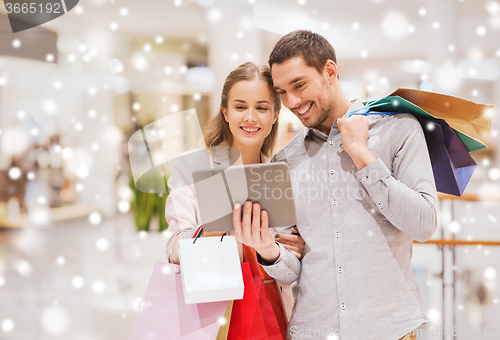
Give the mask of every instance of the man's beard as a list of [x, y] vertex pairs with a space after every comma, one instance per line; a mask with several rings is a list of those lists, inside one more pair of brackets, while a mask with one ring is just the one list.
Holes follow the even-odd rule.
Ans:
[[305, 123], [304, 125], [309, 128], [317, 128], [321, 125], [328, 119], [330, 115], [333, 110], [333, 100], [329, 98], [327, 105], [324, 106], [320, 108], [315, 101], [313, 105], [315, 105], [318, 112], [317, 120], [307, 125]]
[[322, 102], [322, 107], [318, 106], [319, 102], [314, 102], [318, 111], [317, 121], [310, 125], [314, 126], [306, 126], [310, 128], [317, 128], [325, 122], [333, 111], [334, 106], [334, 102], [330, 87], [327, 81], [324, 78], [322, 82], [324, 93], [327, 94]]

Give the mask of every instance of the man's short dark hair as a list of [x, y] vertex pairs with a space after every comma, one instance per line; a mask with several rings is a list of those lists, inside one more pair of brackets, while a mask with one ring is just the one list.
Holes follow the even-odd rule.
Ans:
[[268, 63], [271, 69], [273, 64], [280, 64], [293, 58], [300, 56], [308, 66], [316, 68], [319, 73], [322, 73], [327, 60], [331, 60], [336, 63], [336, 54], [334, 49], [328, 41], [322, 35], [306, 30], [296, 30], [281, 37], [274, 47], [270, 55]]

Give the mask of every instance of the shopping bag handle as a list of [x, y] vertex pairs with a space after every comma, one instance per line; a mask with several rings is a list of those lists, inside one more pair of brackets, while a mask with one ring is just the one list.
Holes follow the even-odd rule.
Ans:
[[221, 237], [221, 243], [223, 241], [223, 237], [228, 233], [226, 231]]
[[[369, 111], [372, 109], [381, 106], [386, 105], [386, 103], [377, 103], [369, 104], [371, 103], [366, 103], [363, 107], [346, 113], [343, 117], [349, 117], [353, 115], [363, 115], [384, 114], [398, 114], [403, 112], [385, 112]], [[394, 106], [396, 106], [395, 103]]]
[[196, 232], [195, 233], [193, 237], [194, 239], [193, 244], [195, 244], [196, 240], [201, 236], [203, 229], [203, 225], [200, 225]]
[[[193, 238], [194, 239], [193, 243], [194, 245], [196, 241], [202, 234], [203, 228], [202, 224], [197, 230], [194, 235]], [[221, 237], [221, 242], [223, 241], [223, 237], [229, 233], [225, 232]]]
[[355, 112], [351, 112], [347, 114], [342, 118], [345, 118], [350, 117], [356, 115], [361, 115], [365, 116], [370, 115], [377, 115], [392, 114], [390, 115], [399, 114], [403, 112], [381, 112], [373, 111], [369, 111], [367, 112], [358, 112], [360, 113]]

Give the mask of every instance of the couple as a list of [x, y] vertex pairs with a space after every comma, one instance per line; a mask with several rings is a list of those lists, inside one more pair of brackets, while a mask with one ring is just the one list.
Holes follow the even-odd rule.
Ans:
[[[411, 266], [412, 240], [425, 241], [431, 237], [437, 226], [437, 195], [425, 139], [420, 124], [409, 114], [356, 116], [342, 118], [346, 113], [363, 109], [362, 101], [350, 102], [341, 89], [334, 48], [321, 35], [299, 29], [284, 36], [276, 44], [269, 59], [274, 91], [269, 91], [270, 82], [262, 83], [237, 94], [231, 90], [252, 85], [248, 80], [224, 86], [220, 111], [211, 126], [219, 124], [226, 133], [219, 138], [206, 139], [207, 144], [226, 143], [240, 149], [245, 164], [265, 161], [263, 154], [268, 153], [275, 137], [275, 122], [279, 107], [273, 93], [279, 94], [282, 104], [291, 110], [307, 127], [273, 157], [272, 161], [285, 161], [291, 171], [307, 176], [291, 176], [297, 213], [297, 228], [301, 236], [281, 234], [278, 240], [268, 231], [266, 211], [260, 211], [259, 205], [248, 202], [242, 207], [234, 205], [233, 223], [237, 240], [256, 251], [258, 261], [266, 273], [280, 283], [289, 284], [298, 279], [298, 294], [288, 326], [286, 337], [291, 340], [304, 339], [380, 340], [415, 339], [414, 329], [427, 321]], [[196, 198], [192, 192], [190, 197], [172, 197], [167, 203], [167, 218], [173, 227], [182, 230], [175, 234], [167, 247], [170, 262], [178, 261], [176, 239], [187, 236], [196, 225]], [[306, 247], [301, 251], [302, 237]]]

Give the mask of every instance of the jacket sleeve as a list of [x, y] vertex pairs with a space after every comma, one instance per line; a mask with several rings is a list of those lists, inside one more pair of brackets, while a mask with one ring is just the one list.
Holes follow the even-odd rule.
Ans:
[[167, 262], [175, 264], [180, 264], [179, 253], [179, 240], [183, 239], [192, 238], [196, 232], [197, 228], [192, 228], [190, 229], [180, 230], [174, 233], [167, 242], [166, 248]]
[[437, 227], [437, 195], [434, 178], [424, 134], [419, 122], [412, 116], [408, 115], [397, 129], [401, 132], [394, 143], [398, 146], [394, 154], [392, 162], [392, 173], [379, 158], [356, 173], [357, 179], [364, 187], [379, 210], [387, 219], [394, 226], [419, 242], [424, 242], [431, 238]]
[[[166, 245], [166, 249], [167, 261], [171, 263], [179, 264], [179, 240], [181, 239], [193, 237], [198, 227], [197, 218], [197, 205], [195, 192], [192, 185], [186, 185], [171, 190], [166, 203], [165, 216], [169, 226], [168, 230], [171, 236]], [[176, 173], [174, 171], [170, 180], [175, 180]]]

